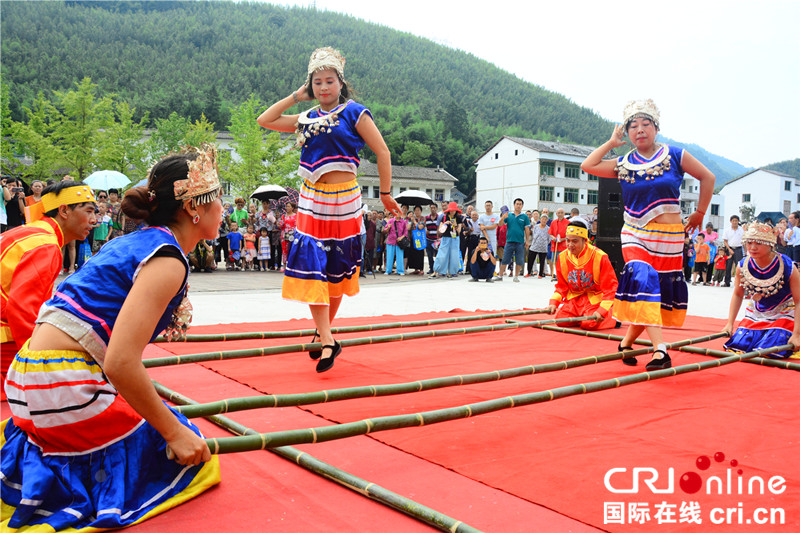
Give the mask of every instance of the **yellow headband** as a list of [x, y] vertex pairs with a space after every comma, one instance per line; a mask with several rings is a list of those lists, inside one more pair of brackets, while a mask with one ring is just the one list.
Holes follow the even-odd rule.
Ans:
[[28, 220], [33, 221], [40, 220], [46, 213], [58, 208], [60, 205], [71, 205], [89, 202], [96, 203], [96, 199], [94, 193], [90, 187], [85, 185], [78, 185], [63, 189], [57, 194], [53, 192], [43, 195], [41, 201], [31, 206], [29, 210], [30, 215]]
[[588, 231], [586, 228], [577, 226], [567, 226], [566, 235], [574, 235], [588, 240]]

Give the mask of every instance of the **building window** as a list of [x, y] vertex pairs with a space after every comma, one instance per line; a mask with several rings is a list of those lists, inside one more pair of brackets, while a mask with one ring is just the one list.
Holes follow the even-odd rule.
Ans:
[[514, 152], [515, 156], [519, 155], [518, 154], [518, 150], [516, 148]]
[[495, 155], [495, 159], [498, 159], [499, 158], [499, 154], [497, 153], [493, 154]]
[[681, 184], [681, 190], [686, 190], [686, 181], [683, 181]]
[[587, 192], [588, 198], [587, 203], [590, 205], [597, 205], [598, 203], [598, 191], [596, 190], [588, 190]]
[[580, 176], [580, 167], [576, 165], [570, 165], [566, 164], [564, 172], [565, 172], [565, 177], [568, 178], [578, 179]]
[[436, 189], [435, 192], [434, 197], [435, 195], [434, 200], [440, 202], [444, 201], [444, 190], [442, 189]]
[[380, 196], [380, 186], [373, 186], [373, 193], [372, 198], [379, 198]]
[[399, 189], [399, 193], [401, 193], [407, 190], [407, 188], [405, 187], [400, 187]]
[[800, 193], [798, 193], [797, 198], [797, 202], [800, 203]]
[[578, 189], [570, 188], [564, 188], [564, 203], [578, 203], [578, 199], [579, 191]]
[[747, 193], [749, 194], [742, 194], [742, 203], [749, 203], [751, 200], [751, 194]]
[[791, 191], [792, 187], [792, 182], [790, 181], [785, 181], [784, 187], [785, 189], [785, 191]]
[[787, 218], [791, 211], [791, 201], [787, 200], [784, 200], [783, 210], [783, 214], [787, 216]]
[[553, 200], [553, 195], [554, 189], [553, 187], [549, 187], [542, 186], [540, 189], [539, 201], [552, 202]]
[[550, 176], [555, 176], [555, 166], [554, 162], [542, 161], [541, 160], [540, 165], [541, 175]]
[[369, 198], [369, 187], [367, 186], [362, 186], [361, 189], [361, 193], [362, 197], [367, 198]]
[[719, 216], [719, 204], [711, 204], [711, 215], [714, 216]]
[[588, 180], [591, 181], [597, 181], [599, 180], [598, 176], [592, 175], [593, 174], [588, 174]]

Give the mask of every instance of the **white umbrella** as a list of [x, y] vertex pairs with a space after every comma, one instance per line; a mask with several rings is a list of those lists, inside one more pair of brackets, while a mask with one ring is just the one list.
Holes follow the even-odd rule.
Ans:
[[85, 183], [95, 190], [107, 190], [111, 188], [122, 188], [130, 183], [129, 177], [117, 171], [111, 170], [101, 170], [93, 173], [84, 180]]
[[249, 197], [262, 201], [273, 200], [289, 195], [288, 191], [284, 188], [278, 185], [269, 184], [267, 185], [263, 185], [257, 188]]
[[424, 192], [420, 190], [407, 190], [394, 197], [398, 204], [410, 206], [419, 206], [430, 205], [434, 203], [432, 199]]

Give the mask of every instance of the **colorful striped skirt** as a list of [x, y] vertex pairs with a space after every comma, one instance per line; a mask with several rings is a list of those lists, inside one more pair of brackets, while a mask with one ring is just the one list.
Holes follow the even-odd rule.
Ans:
[[625, 222], [621, 233], [622, 253], [626, 263], [618, 287], [613, 308], [614, 316], [617, 320], [639, 325], [678, 327], [683, 325], [687, 310], [688, 292], [683, 273], [683, 248], [685, 235], [683, 224], [662, 224], [650, 221], [645, 227], [638, 227]]
[[[794, 301], [790, 299], [774, 308], [761, 311], [757, 310], [754, 302], [749, 302], [744, 317], [731, 337], [724, 345], [726, 350], [737, 353], [743, 353], [787, 344], [794, 328], [795, 306]], [[788, 350], [767, 355], [766, 357], [781, 359], [800, 359], [800, 351], [792, 352]]]
[[[29, 351], [26, 344], [16, 356], [9, 370], [6, 388], [12, 418], [4, 421], [0, 438], [2, 482], [2, 529], [41, 525], [44, 529], [119, 528], [136, 524], [192, 498], [219, 482], [219, 464], [216, 455], [210, 462], [196, 466], [183, 466], [167, 458], [165, 441], [157, 431], [137, 414], [106, 379], [97, 362], [84, 352], [56, 350]], [[182, 415], [173, 411], [178, 420], [199, 435], [199, 430]]]
[[360, 187], [355, 179], [345, 183], [335, 184], [303, 182], [298, 203], [297, 225], [287, 261], [282, 289], [283, 298], [307, 303], [313, 305], [330, 305], [330, 298], [339, 298], [343, 295], [353, 296], [359, 292], [358, 281], [362, 258], [361, 230], [362, 220]]

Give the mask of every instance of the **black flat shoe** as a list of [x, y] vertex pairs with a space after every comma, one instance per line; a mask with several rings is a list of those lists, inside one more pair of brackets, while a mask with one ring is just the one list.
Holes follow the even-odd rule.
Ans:
[[662, 353], [664, 357], [660, 358], [655, 358], [650, 361], [646, 366], [646, 370], [650, 371], [655, 370], [671, 368], [672, 365], [670, 356], [663, 350], [657, 350], [653, 353]]
[[[310, 350], [309, 352], [309, 356], [312, 360], [316, 360], [320, 358], [322, 350], [318, 350]], [[311, 342], [313, 343], [319, 336], [317, 331], [315, 330], [314, 336], [312, 338]]]
[[333, 367], [335, 358], [339, 355], [342, 351], [341, 345], [336, 340], [334, 345], [329, 345], [323, 346], [322, 350], [328, 348], [332, 350], [332, 355], [326, 358], [321, 358], [318, 362], [316, 368], [316, 372], [321, 373], [331, 369]]
[[[625, 365], [631, 366], [635, 366], [639, 363], [635, 357], [630, 357], [628, 358], [623, 358], [622, 361]], [[623, 352], [626, 350], [631, 350], [634, 348], [630, 347], [623, 347], [620, 342], [618, 347], [618, 351]]]

